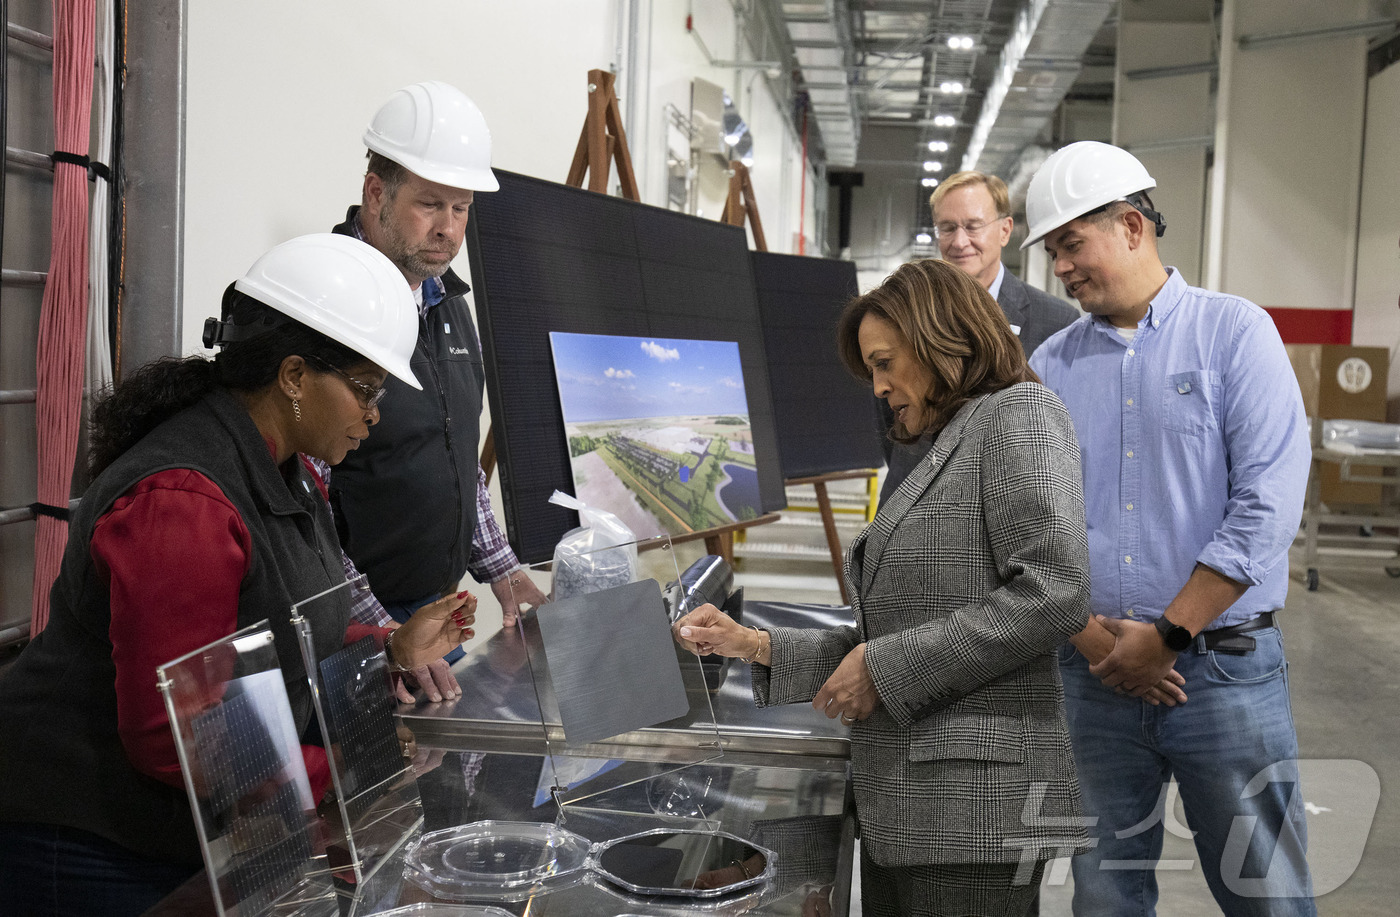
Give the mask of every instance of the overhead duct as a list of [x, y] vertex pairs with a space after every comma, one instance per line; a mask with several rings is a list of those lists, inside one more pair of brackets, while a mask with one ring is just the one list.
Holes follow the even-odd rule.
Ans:
[[1114, 0], [1028, 0], [1018, 13], [1012, 33], [1002, 51], [998, 69], [985, 97], [983, 106], [961, 167], [1002, 174], [1014, 166], [1022, 150], [1034, 140], [1051, 118], [1082, 70], [1081, 58], [1115, 6]]
[[781, 10], [811, 104], [811, 114], [818, 127], [828, 166], [850, 167], [855, 164], [860, 132], [860, 121], [857, 102], [847, 77], [854, 57], [843, 0], [781, 0]]

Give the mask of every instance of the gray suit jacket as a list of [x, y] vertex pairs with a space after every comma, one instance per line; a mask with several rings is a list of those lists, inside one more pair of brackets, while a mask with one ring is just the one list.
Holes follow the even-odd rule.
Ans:
[[1061, 300], [1026, 284], [1009, 270], [1004, 275], [997, 302], [1010, 324], [1020, 327], [1019, 338], [1027, 358], [1048, 338], [1080, 317], [1081, 313], [1073, 307]]
[[1085, 849], [1086, 832], [1079, 820], [1079, 790], [1065, 718], [1055, 649], [1087, 624], [1089, 576], [1078, 447], [1068, 413], [1052, 392], [1038, 384], [1024, 383], [968, 403], [939, 434], [932, 450], [851, 545], [844, 567], [856, 624], [826, 631], [772, 628], [772, 667], [754, 666], [754, 694], [759, 705], [809, 702], [847, 654], [861, 641], [881, 702], [875, 713], [852, 728], [852, 765], [862, 840], [878, 864], [896, 866], [936, 863], [1004, 863]]
[[[1019, 339], [1027, 358], [1048, 338], [1080, 317], [1080, 313], [1068, 304], [1026, 284], [1008, 270], [1004, 275], [997, 302], [1010, 324], [1019, 328]], [[897, 489], [902, 481], [928, 452], [931, 442], [927, 437], [913, 444], [895, 443], [885, 438], [884, 449], [888, 469], [880, 495], [881, 505]], [[881, 414], [887, 430], [893, 418], [886, 405], [881, 401]]]

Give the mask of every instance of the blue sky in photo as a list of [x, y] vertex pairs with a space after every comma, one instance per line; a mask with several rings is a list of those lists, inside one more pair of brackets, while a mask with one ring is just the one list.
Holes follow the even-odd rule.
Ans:
[[598, 335], [550, 332], [554, 364], [566, 423], [677, 415], [714, 414], [748, 415], [738, 345], [734, 342]]

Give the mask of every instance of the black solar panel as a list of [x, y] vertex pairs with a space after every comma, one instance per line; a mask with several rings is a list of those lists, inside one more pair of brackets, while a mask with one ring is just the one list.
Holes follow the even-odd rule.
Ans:
[[500, 191], [477, 196], [469, 225], [468, 246], [478, 320], [481, 329], [508, 538], [523, 563], [548, 560], [558, 539], [578, 521], [575, 513], [546, 503], [555, 488], [573, 493], [572, 477], [548, 334], [552, 331], [738, 341], [756, 454], [761, 502], [765, 513], [782, 509], [786, 502], [764, 341], [746, 235], [740, 228], [496, 169]]
[[841, 364], [836, 349], [835, 324], [843, 306], [857, 291], [856, 270], [853, 262], [758, 252], [751, 253], [765, 339], [769, 344], [768, 359], [784, 478], [793, 478], [879, 466], [883, 463], [879, 419], [869, 385], [852, 377]]

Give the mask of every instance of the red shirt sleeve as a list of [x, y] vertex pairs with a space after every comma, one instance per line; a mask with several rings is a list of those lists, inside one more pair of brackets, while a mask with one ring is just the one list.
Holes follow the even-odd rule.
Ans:
[[[115, 667], [119, 735], [128, 756], [138, 771], [175, 787], [184, 786], [165, 703], [156, 683], [156, 667], [233, 633], [237, 628], [238, 598], [251, 558], [251, 537], [239, 514], [218, 487], [204, 475], [188, 469], [175, 469], [152, 474], [119, 498], [95, 526], [90, 548], [98, 578], [109, 588], [111, 611], [110, 636]], [[302, 749], [315, 798], [321, 798], [329, 784], [329, 764], [323, 749], [304, 745]], [[346, 634], [346, 645], [371, 634], [381, 646], [387, 629], [353, 624]]]
[[183, 786], [173, 735], [155, 675], [157, 667], [236, 631], [240, 586], [250, 564], [251, 538], [238, 512], [210, 479], [190, 469], [174, 469], [151, 475], [126, 492], [97, 523], [89, 546], [98, 577], [109, 586], [111, 613], [109, 632], [115, 669], [119, 735], [130, 760], [139, 771], [173, 786]]

